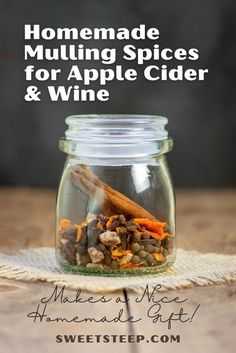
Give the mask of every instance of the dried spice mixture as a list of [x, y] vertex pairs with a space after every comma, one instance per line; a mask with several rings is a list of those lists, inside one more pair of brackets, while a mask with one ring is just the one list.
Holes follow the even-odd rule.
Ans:
[[63, 259], [72, 265], [85, 266], [88, 268], [99, 269], [109, 268], [119, 270], [160, 265], [164, 263], [167, 255], [172, 252], [173, 247], [173, 243], [172, 239], [166, 230], [166, 223], [139, 218], [127, 220], [124, 215], [116, 215], [109, 217], [102, 215], [97, 216], [89, 214], [86, 220], [81, 224], [72, 224], [70, 220], [66, 219], [62, 219], [58, 228], [58, 234], [60, 245], [59, 251]]

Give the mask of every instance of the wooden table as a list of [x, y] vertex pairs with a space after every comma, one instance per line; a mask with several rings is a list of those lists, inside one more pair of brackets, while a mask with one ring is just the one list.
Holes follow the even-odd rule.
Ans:
[[[49, 295], [55, 286], [45, 283], [29, 283], [0, 279], [0, 353], [57, 352], [95, 352], [100, 349], [104, 352], [171, 352], [214, 353], [221, 352], [226, 353], [235, 351], [234, 339], [236, 323], [236, 283], [178, 290], [165, 293], [169, 297], [188, 298], [185, 307], [190, 314], [199, 303], [199, 310], [192, 322], [187, 324], [176, 323], [170, 331], [165, 325], [156, 325], [146, 318], [134, 324], [122, 323], [99, 324], [95, 323], [33, 323], [32, 319], [27, 317], [28, 313], [34, 311], [41, 298]], [[236, 249], [236, 190], [224, 189], [220, 190], [177, 190], [177, 214], [178, 246], [187, 249], [194, 249], [204, 252], [219, 252], [225, 254], [234, 254]], [[18, 188], [1, 188], [0, 193], [0, 250], [11, 253], [22, 248], [45, 246], [54, 246], [54, 223], [55, 193], [54, 189]], [[101, 334], [116, 335], [125, 335], [129, 334], [144, 335], [147, 341], [152, 335], [165, 336], [170, 342], [151, 343], [143, 342], [138, 344], [124, 343], [56, 343], [56, 335], [97, 335]], [[79, 305], [80, 315], [98, 316], [106, 313], [110, 315], [117, 313], [117, 305], [105, 304], [91, 304], [85, 303]], [[135, 293], [129, 292], [129, 310], [137, 317], [142, 316], [147, 310], [150, 305], [145, 301], [141, 303], [134, 303]], [[57, 313], [67, 316], [78, 311], [78, 304], [63, 305], [56, 302], [50, 306], [51, 313]], [[118, 292], [108, 296], [114, 301], [119, 296], [123, 297], [123, 292]], [[180, 343], [174, 342], [170, 343], [171, 337], [180, 335]], [[176, 302], [169, 304], [170, 310], [176, 310]], [[127, 308], [125, 304], [118, 304], [126, 312]], [[68, 295], [73, 296], [74, 291], [65, 291]], [[93, 295], [97, 299], [101, 296]]]

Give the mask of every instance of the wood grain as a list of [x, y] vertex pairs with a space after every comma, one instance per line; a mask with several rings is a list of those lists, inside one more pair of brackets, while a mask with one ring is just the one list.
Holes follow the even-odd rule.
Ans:
[[[231, 283], [217, 286], [203, 287], [167, 292], [168, 297], [181, 296], [188, 298], [187, 307], [190, 312], [197, 304], [201, 305], [198, 314], [190, 325], [179, 325], [171, 330], [171, 334], [181, 334], [181, 343], [163, 344], [143, 343], [138, 345], [128, 344], [55, 344], [55, 334], [97, 334], [101, 333], [114, 334], [125, 334], [129, 332], [129, 326], [125, 324], [108, 324], [104, 326], [95, 324], [32, 324], [31, 320], [26, 317], [27, 313], [33, 310], [41, 298], [52, 292], [53, 286], [45, 283], [27, 283], [0, 279], [0, 353], [47, 352], [94, 352], [100, 349], [104, 352], [120, 352], [120, 351], [141, 353], [146, 351], [153, 352], [159, 351], [164, 352], [202, 352], [207, 353], [234, 352], [234, 331], [236, 323], [236, 283]], [[194, 249], [204, 252], [218, 252], [232, 255], [236, 250], [236, 189], [223, 189], [221, 190], [177, 190], [177, 224], [178, 246], [187, 249]], [[54, 246], [54, 228], [55, 190], [51, 189], [21, 188], [0, 188], [0, 250], [12, 253], [22, 248], [45, 246]], [[147, 335], [169, 333], [165, 330], [147, 320], [133, 325], [134, 333]], [[97, 315], [106, 311], [115, 315], [117, 307], [113, 305], [105, 307], [100, 304], [94, 305], [84, 304], [79, 307], [81, 315], [88, 313], [92, 315]], [[55, 302], [52, 306], [52, 311], [56, 313], [61, 312], [66, 315], [76, 312], [77, 308], [73, 303], [65, 308]], [[143, 315], [149, 306], [146, 302], [135, 304], [131, 301], [130, 310], [137, 315]], [[135, 294], [130, 291], [129, 298], [134, 298]], [[111, 296], [124, 295], [120, 292]]]

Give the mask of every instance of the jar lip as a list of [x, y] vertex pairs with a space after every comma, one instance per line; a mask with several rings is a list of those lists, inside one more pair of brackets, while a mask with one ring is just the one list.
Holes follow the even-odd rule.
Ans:
[[105, 113], [107, 114], [76, 114], [68, 116], [65, 120], [66, 124], [70, 125], [77, 122], [81, 120], [84, 122], [103, 122], [101, 121], [107, 122], [109, 121], [115, 123], [122, 122], [130, 123], [132, 122], [137, 124], [140, 123], [144, 123], [145, 121], [159, 123], [159, 124], [164, 126], [168, 123], [168, 119], [165, 117], [160, 115], [144, 114], [109, 114]]
[[132, 143], [136, 144], [147, 141], [156, 141], [168, 139], [168, 131], [165, 129], [168, 119], [164, 117], [153, 115], [118, 114], [103, 114], [99, 115], [95, 114], [85, 114], [83, 115], [72, 115], [66, 118], [65, 121], [68, 126], [68, 128], [65, 133], [66, 140], [76, 141], [82, 143], [98, 143], [115, 144]]

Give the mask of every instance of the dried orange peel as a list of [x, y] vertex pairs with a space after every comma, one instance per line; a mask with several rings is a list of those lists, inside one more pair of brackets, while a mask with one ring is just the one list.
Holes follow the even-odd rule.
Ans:
[[147, 232], [152, 236], [150, 237], [152, 237], [158, 240], [161, 240], [168, 236], [170, 235], [166, 232], [162, 232], [162, 234], [155, 233], [150, 231]]
[[144, 218], [136, 218], [132, 221], [142, 227], [144, 227], [153, 238], [162, 240], [163, 239], [167, 236], [168, 236], [168, 232], [164, 232], [164, 228], [165, 228], [167, 224], [166, 222], [154, 221], [149, 220]]
[[63, 230], [64, 230], [71, 225], [71, 221], [68, 219], [61, 219], [60, 223], [59, 224], [59, 228]]
[[116, 259], [124, 256], [127, 255], [131, 254], [131, 251], [129, 250], [124, 250], [120, 247], [112, 251], [111, 255], [112, 259]]
[[81, 239], [82, 233], [82, 226], [81, 225], [77, 225], [77, 236], [76, 240], [78, 243]]
[[114, 216], [111, 216], [107, 222], [106, 224], [106, 228], [109, 229], [109, 228], [113, 222], [115, 218]]
[[101, 222], [99, 222], [97, 226], [98, 229], [101, 230], [103, 229], [103, 226]]
[[141, 236], [144, 232], [139, 230], [135, 230], [134, 233], [134, 235], [140, 238], [141, 238]]
[[154, 258], [155, 256], [156, 261], [161, 262], [162, 262], [164, 261], [164, 257], [162, 253], [158, 252], [159, 253], [153, 253]]

